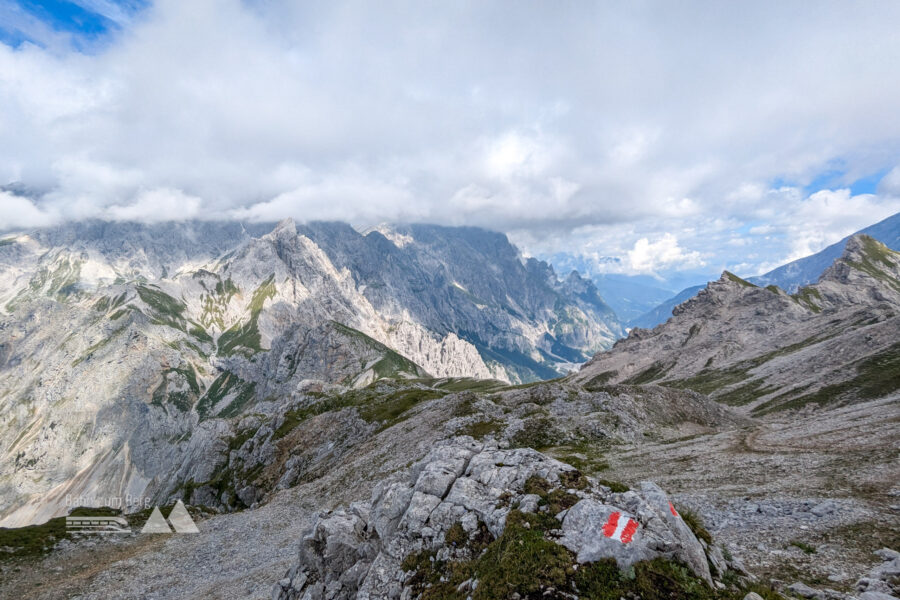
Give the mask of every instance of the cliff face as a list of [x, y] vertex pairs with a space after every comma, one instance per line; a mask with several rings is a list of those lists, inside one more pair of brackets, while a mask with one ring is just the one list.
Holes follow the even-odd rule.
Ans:
[[652, 330], [635, 329], [609, 351], [597, 354], [576, 376], [578, 381], [648, 383], [693, 389], [761, 416], [778, 410], [828, 405], [883, 396], [900, 388], [900, 316], [900, 255], [866, 235], [850, 238], [841, 257], [828, 268], [817, 283], [790, 295], [776, 287], [760, 288], [727, 272], [697, 295], [674, 309], [672, 318]]
[[522, 261], [504, 236], [479, 230], [419, 226], [395, 231], [390, 239], [375, 231], [364, 236], [341, 224], [298, 226], [288, 220], [275, 227], [219, 223], [144, 226], [131, 224], [88, 223], [3, 237], [0, 241], [0, 428], [2, 524], [23, 524], [58, 514], [65, 496], [166, 496], [177, 482], [210, 480], [235, 419], [293, 400], [308, 389], [334, 385], [353, 390], [381, 379], [460, 376], [518, 381], [552, 377], [612, 341], [620, 327], [589, 284], [576, 280], [559, 281], [544, 263]]

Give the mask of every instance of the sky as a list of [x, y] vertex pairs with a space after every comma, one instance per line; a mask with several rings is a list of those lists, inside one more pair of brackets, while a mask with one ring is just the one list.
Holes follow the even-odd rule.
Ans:
[[528, 256], [574, 258], [587, 269], [666, 278], [673, 273], [716, 274], [725, 268], [749, 277], [817, 250], [900, 210], [900, 76], [899, 2], [762, 1], [741, 3], [703, 2], [295, 2], [271, 0], [85, 0], [48, 2], [0, 0], [0, 186], [0, 230], [46, 226], [87, 218], [153, 221], [190, 219], [341, 220], [363, 228], [383, 222], [426, 222], [481, 226], [505, 232]]

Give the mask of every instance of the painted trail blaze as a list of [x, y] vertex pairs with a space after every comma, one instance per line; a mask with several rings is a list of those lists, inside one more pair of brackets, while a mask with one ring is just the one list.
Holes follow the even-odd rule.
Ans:
[[678, 517], [679, 515], [674, 506], [670, 501], [669, 503], [669, 507], [672, 515]]
[[610, 538], [626, 543], [630, 542], [638, 528], [638, 522], [630, 518], [621, 518], [621, 512], [612, 512], [602, 530], [604, 536]]

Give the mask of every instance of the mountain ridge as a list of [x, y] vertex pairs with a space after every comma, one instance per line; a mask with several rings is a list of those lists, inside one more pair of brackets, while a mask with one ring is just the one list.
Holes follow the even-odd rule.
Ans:
[[[817, 284], [804, 287], [792, 296], [775, 286], [762, 288], [727, 272], [692, 298], [674, 308], [672, 318], [652, 330], [635, 329], [609, 351], [598, 354], [577, 373], [575, 380], [656, 384], [693, 389], [758, 416], [781, 410], [852, 402], [855, 392], [868, 398], [900, 387], [897, 366], [896, 332], [900, 326], [900, 255], [867, 235], [859, 235], [849, 240], [842, 255], [825, 273]], [[867, 384], [860, 380], [881, 368], [885, 371]]]
[[[815, 283], [824, 272], [841, 254], [848, 241], [855, 235], [860, 234], [870, 235], [894, 250], [900, 250], [900, 212], [848, 236], [841, 240], [812, 255], [790, 262], [764, 274], [747, 278], [748, 281], [760, 286], [775, 285], [790, 293], [795, 293], [799, 287]], [[673, 308], [693, 296], [706, 286], [700, 285], [686, 288], [639, 316], [627, 321], [628, 327], [652, 328], [664, 322], [671, 316]]]
[[65, 229], [15, 235], [0, 247], [0, 281], [7, 284], [0, 295], [0, 380], [4, 467], [0, 477], [4, 524], [29, 522], [57, 514], [62, 497], [90, 494], [169, 497], [186, 481], [209, 481], [220, 458], [218, 449], [245, 413], [268, 413], [313, 389], [362, 388], [382, 379], [457, 376], [518, 382], [559, 376], [565, 367], [583, 361], [597, 346], [611, 343], [617, 323], [591, 285], [574, 276], [561, 281], [545, 263], [521, 260], [503, 235], [483, 231], [411, 226], [397, 231], [411, 240], [398, 246], [379, 232], [364, 236], [346, 225], [297, 223], [287, 219], [262, 235], [238, 224], [185, 223], [175, 227], [88, 223]]

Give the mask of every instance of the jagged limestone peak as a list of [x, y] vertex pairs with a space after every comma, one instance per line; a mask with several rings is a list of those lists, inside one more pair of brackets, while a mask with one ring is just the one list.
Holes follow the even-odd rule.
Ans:
[[842, 259], [865, 258], [874, 259], [883, 262], [888, 262], [895, 264], [900, 258], [900, 253], [894, 251], [878, 240], [866, 234], [858, 234], [851, 237], [846, 244]]
[[727, 271], [694, 297], [673, 308], [673, 317], [651, 331], [636, 329], [610, 351], [596, 355], [577, 376], [580, 380], [610, 383], [654, 383], [698, 391], [759, 416], [779, 410], [825, 405], [878, 397], [897, 389], [894, 378], [883, 386], [855, 384], [861, 371], [876, 372], [882, 364], [893, 364], [897, 334], [897, 308], [900, 304], [900, 255], [868, 236], [858, 235], [849, 241], [843, 255], [828, 269], [818, 283], [801, 288], [791, 296], [776, 288], [759, 288]]
[[824, 272], [818, 285], [828, 289], [834, 284], [848, 285], [853, 284], [863, 284], [862, 287], [889, 293], [894, 292], [900, 293], [900, 254], [870, 236], [863, 234], [857, 234], [849, 239], [842, 255], [835, 263]]
[[296, 224], [293, 218], [289, 217], [279, 221], [276, 226], [269, 235], [275, 238], [286, 236], [295, 236], [297, 232]]
[[758, 286], [734, 274], [727, 270], [724, 270], [721, 276], [718, 281], [724, 283], [732, 283], [737, 284], [743, 287], [752, 288], [757, 288]]

